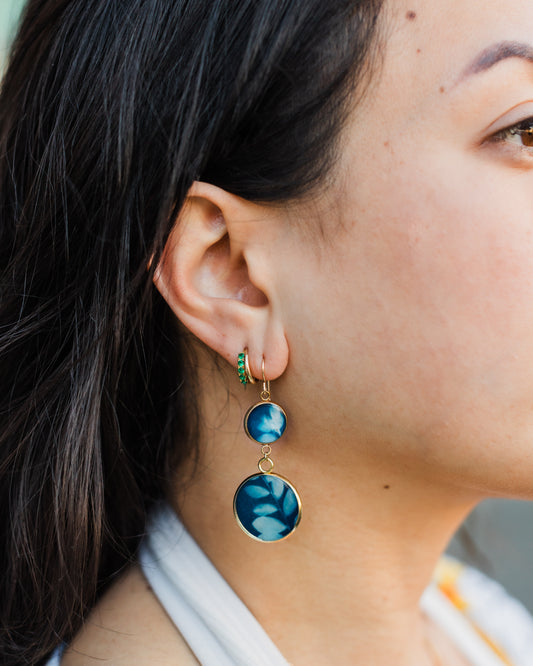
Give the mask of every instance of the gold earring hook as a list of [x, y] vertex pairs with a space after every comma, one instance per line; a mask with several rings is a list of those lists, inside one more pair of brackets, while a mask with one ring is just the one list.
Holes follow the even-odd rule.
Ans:
[[267, 381], [265, 375], [265, 360], [263, 355], [262, 360], [261, 369], [262, 373], [263, 387], [261, 394], [260, 393], [261, 400], [266, 401], [270, 401], [271, 397], [270, 388], [270, 380]]

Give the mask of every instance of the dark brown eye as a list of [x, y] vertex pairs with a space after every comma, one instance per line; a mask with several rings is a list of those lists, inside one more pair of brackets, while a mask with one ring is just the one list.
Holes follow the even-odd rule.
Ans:
[[489, 141], [494, 142], [508, 144], [513, 144], [526, 151], [529, 157], [531, 157], [533, 150], [533, 118], [528, 118], [508, 128], [501, 130], [493, 135]]
[[522, 133], [522, 138], [524, 145], [528, 146], [529, 147], [533, 147], [533, 129], [527, 129], [529, 130], [524, 130]]
[[521, 144], [526, 147], [533, 147], [533, 119], [529, 119], [514, 127], [509, 130], [509, 134], [513, 136], [519, 137]]

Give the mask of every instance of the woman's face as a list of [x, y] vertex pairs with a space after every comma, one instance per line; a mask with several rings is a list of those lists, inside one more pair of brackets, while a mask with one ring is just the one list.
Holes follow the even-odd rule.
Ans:
[[410, 4], [393, 0], [386, 8], [373, 78], [363, 101], [357, 105], [342, 138], [337, 183], [313, 208], [328, 239], [302, 243], [300, 231], [287, 231], [275, 280], [299, 287], [285, 291], [284, 302], [295, 392], [300, 386], [302, 403], [288, 406], [298, 419], [300, 432], [322, 442], [353, 442], [360, 454], [383, 456], [438, 478], [491, 493], [533, 496], [533, 119], [533, 58], [533, 3], [529, 0], [427, 0]]

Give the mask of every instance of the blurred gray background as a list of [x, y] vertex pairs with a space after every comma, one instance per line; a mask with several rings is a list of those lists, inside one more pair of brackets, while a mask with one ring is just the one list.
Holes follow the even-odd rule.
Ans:
[[0, 75], [5, 65], [5, 58], [9, 43], [13, 35], [13, 31], [16, 25], [17, 20], [25, 0], [0, 0]]
[[[519, 599], [533, 612], [533, 578], [531, 571], [533, 560], [533, 503], [502, 500], [487, 500], [472, 513], [450, 544], [449, 551], [452, 555], [472, 564], [503, 584], [511, 594]], [[0, 0], [0, 75], [5, 64], [5, 58], [24, 0]]]
[[533, 502], [499, 500], [487, 500], [479, 505], [464, 523], [452, 541], [448, 549], [451, 554], [472, 564], [503, 584], [512, 595], [519, 599], [533, 612], [533, 577], [532, 573], [533, 555]]

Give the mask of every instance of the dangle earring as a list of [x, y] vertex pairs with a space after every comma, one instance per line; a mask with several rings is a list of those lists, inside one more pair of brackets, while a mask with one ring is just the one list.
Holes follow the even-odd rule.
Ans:
[[[260, 542], [276, 542], [284, 539], [294, 532], [301, 519], [301, 500], [295, 487], [285, 478], [272, 472], [275, 464], [270, 457], [272, 444], [282, 436], [286, 428], [287, 416], [282, 407], [271, 401], [270, 382], [265, 379], [265, 367], [263, 358], [262, 365], [262, 389], [260, 396], [261, 401], [249, 408], [244, 418], [244, 428], [247, 435], [262, 446], [261, 450], [262, 456], [258, 463], [259, 472], [244, 479], [235, 492], [233, 505], [234, 513], [237, 523], [248, 536]], [[248, 361], [248, 352], [246, 348], [243, 353], [239, 354], [238, 367], [239, 378], [243, 384], [256, 382], [250, 372]]]

